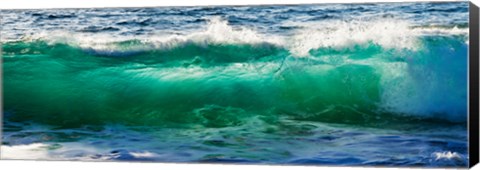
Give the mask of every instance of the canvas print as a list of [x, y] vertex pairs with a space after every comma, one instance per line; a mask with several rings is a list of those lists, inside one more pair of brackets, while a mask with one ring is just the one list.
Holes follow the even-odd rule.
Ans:
[[468, 20], [468, 2], [419, 2], [415, 3], [327, 4], [174, 7], [122, 8], [1, 10], [1, 32], [3, 101], [1, 159], [100, 161], [123, 161], [255, 164], [307, 165], [445, 167], [466, 167], [468, 163], [467, 102], [469, 25]]

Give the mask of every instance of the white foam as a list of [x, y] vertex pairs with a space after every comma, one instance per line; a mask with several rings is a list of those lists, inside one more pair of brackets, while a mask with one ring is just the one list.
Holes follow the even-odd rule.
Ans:
[[129, 154], [135, 157], [136, 158], [153, 158], [158, 157], [158, 155], [154, 153], [146, 151], [144, 152], [130, 152]]
[[[342, 48], [369, 43], [374, 43], [380, 45], [384, 48], [405, 49], [415, 50], [419, 47], [418, 36], [429, 34], [443, 34], [452, 35], [461, 34], [468, 35], [468, 29], [464, 28], [459, 28], [423, 27], [415, 28], [407, 21], [391, 19], [367, 20], [369, 21], [359, 20], [346, 21], [342, 20], [328, 20], [316, 22], [284, 23], [283, 26], [293, 26], [300, 27], [292, 34], [276, 35], [260, 33], [254, 29], [243, 26], [235, 26], [229, 25], [227, 21], [218, 17], [208, 18], [208, 24], [204, 27], [187, 33], [173, 32], [164, 32], [158, 31], [155, 35], [132, 36], [119, 36], [103, 33], [74, 33], [66, 31], [55, 31], [38, 33], [38, 34], [24, 37], [23, 40], [32, 40], [41, 39], [53, 43], [65, 43], [87, 49], [100, 54], [108, 54], [118, 51], [132, 51], [136, 52], [153, 49], [169, 49], [190, 42], [201, 45], [216, 44], [259, 44], [266, 43], [289, 49], [296, 56], [308, 56], [310, 50], [323, 47]], [[126, 41], [129, 40], [138, 40], [144, 44], [135, 46], [118, 48], [113, 42]]]
[[365, 44], [371, 42], [380, 45], [385, 48], [400, 48], [415, 49], [417, 46], [417, 41], [416, 37], [409, 28], [409, 23], [404, 21], [388, 20], [379, 20], [377, 21], [324, 21], [305, 24], [301, 24], [304, 28], [299, 30], [293, 37], [291, 45], [289, 47], [293, 53], [303, 56], [306, 56], [310, 50], [322, 47], [343, 48], [358, 44]]
[[48, 146], [48, 145], [40, 143], [31, 143], [33, 144], [23, 145], [18, 145], [10, 146], [2, 145], [1, 148], [0, 158], [3, 159], [44, 159], [49, 157], [48, 153], [44, 148]]
[[73, 142], [69, 143], [62, 143], [60, 148], [52, 149], [53, 144], [43, 143], [34, 143], [22, 145], [10, 145], [12, 146], [2, 145], [1, 148], [1, 159], [29, 160], [100, 160], [108, 158], [99, 158], [97, 159], [90, 157], [96, 153], [106, 152], [105, 148], [97, 148], [89, 145]]
[[449, 152], [434, 152], [433, 155], [435, 156], [435, 160], [448, 159], [446, 160], [456, 159], [460, 159], [462, 158], [461, 155], [455, 152], [447, 151]]

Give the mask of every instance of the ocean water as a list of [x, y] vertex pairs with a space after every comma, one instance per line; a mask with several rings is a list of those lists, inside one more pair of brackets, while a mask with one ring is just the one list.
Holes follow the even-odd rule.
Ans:
[[0, 11], [3, 70], [3, 129], [1, 159], [73, 160], [92, 161], [214, 162], [219, 163], [381, 166], [466, 167], [468, 162], [467, 135], [467, 60], [468, 38], [468, 2], [444, 3], [402, 3], [239, 6], [78, 9], [7, 10]]

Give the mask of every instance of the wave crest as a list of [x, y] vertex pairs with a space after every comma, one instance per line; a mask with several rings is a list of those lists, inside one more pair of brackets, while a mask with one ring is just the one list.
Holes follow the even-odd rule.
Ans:
[[[373, 43], [389, 49], [400, 49], [416, 50], [421, 47], [418, 38], [422, 36], [435, 35], [457, 35], [464, 36], [465, 43], [468, 43], [468, 28], [450, 27], [416, 27], [406, 21], [387, 19], [382, 19], [373, 21], [350, 21], [330, 20], [317, 22], [297, 23], [284, 23], [284, 27], [293, 27], [297, 28], [292, 33], [268, 34], [259, 32], [254, 29], [243, 26], [235, 26], [229, 25], [227, 21], [218, 17], [208, 18], [207, 25], [189, 33], [173, 32], [162, 32], [160, 31], [155, 34], [146, 36], [127, 36], [117, 37], [103, 33], [76, 33], [61, 31], [44, 32], [34, 35], [23, 37], [22, 41], [32, 41], [39, 40], [46, 41], [52, 44], [59, 43], [63, 43], [93, 51], [97, 51], [101, 54], [110, 51], [145, 51], [163, 49], [169, 49], [192, 43], [202, 46], [207, 46], [211, 44], [268, 44], [287, 49], [295, 56], [300, 57], [310, 56], [310, 51], [320, 48], [350, 48], [359, 44], [364, 44]], [[128, 46], [117, 47], [118, 42], [141, 42]]]

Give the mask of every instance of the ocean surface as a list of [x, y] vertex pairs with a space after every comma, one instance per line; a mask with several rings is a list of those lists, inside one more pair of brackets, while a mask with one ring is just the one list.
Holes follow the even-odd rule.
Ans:
[[109, 161], [203, 162], [222, 163], [381, 166], [466, 167], [468, 162], [467, 135], [467, 94], [468, 2], [442, 3], [319, 4], [279, 6], [229, 6], [81, 9], [0, 10], [3, 71], [3, 131], [1, 151], [1, 159]]

